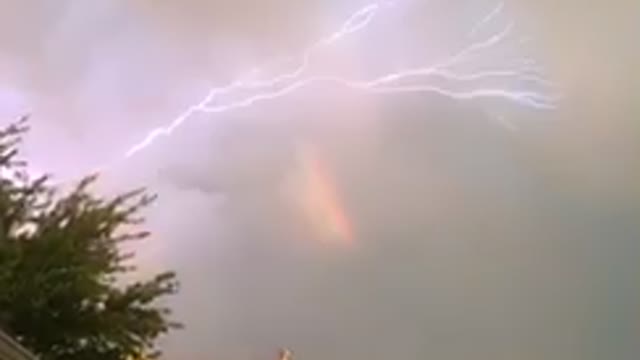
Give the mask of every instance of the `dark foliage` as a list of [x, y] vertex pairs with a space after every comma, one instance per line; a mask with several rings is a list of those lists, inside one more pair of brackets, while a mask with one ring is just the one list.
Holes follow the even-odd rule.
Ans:
[[26, 122], [22, 121], [0, 131], [0, 326], [44, 360], [121, 360], [154, 356], [158, 354], [155, 344], [157, 337], [180, 325], [169, 320], [170, 310], [158, 304], [158, 300], [177, 291], [177, 282], [174, 272], [162, 273], [147, 281], [127, 281], [135, 269], [129, 263], [133, 254], [122, 252], [121, 242], [144, 239], [149, 236], [148, 232], [131, 231], [140, 226], [143, 220], [136, 214], [155, 199], [142, 189], [111, 198], [103, 198], [92, 193], [91, 187], [97, 176], [86, 177], [70, 191], [63, 192], [51, 184], [47, 177], [31, 178], [27, 171], [27, 164], [19, 160], [18, 151], [21, 139], [27, 129]]

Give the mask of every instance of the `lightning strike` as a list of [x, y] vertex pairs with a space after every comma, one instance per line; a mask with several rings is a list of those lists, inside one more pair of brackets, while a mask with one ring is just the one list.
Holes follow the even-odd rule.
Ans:
[[506, 3], [502, 2], [482, 19], [473, 27], [469, 33], [469, 36], [473, 37], [474, 36], [488, 23], [490, 22], [503, 11], [505, 4]]
[[[458, 65], [472, 61], [473, 57], [504, 42], [513, 29], [514, 24], [508, 24], [503, 30], [484, 39], [470, 44], [441, 62], [427, 66], [404, 69], [400, 71], [384, 74], [369, 80], [350, 79], [332, 75], [307, 75], [313, 56], [319, 51], [330, 46], [348, 36], [360, 32], [369, 26], [381, 12], [394, 4], [386, 2], [367, 5], [356, 12], [347, 19], [338, 30], [307, 47], [298, 58], [298, 65], [289, 71], [265, 80], [238, 80], [226, 86], [211, 89], [200, 101], [189, 107], [169, 124], [153, 129], [140, 141], [127, 150], [124, 157], [128, 158], [152, 145], [159, 137], [170, 135], [186, 121], [194, 115], [199, 113], [210, 114], [221, 113], [252, 106], [260, 102], [277, 99], [316, 83], [331, 84], [373, 94], [431, 93], [457, 100], [469, 100], [487, 98], [497, 98], [535, 109], [553, 109], [558, 98], [546, 94], [555, 85], [542, 77], [534, 62], [524, 59], [521, 67], [513, 68], [476, 71], [472, 73], [462, 73], [457, 70]], [[505, 79], [535, 85], [542, 90], [513, 90], [502, 87], [479, 87], [476, 82], [492, 79]], [[501, 3], [471, 28], [470, 36], [474, 36], [503, 12], [505, 3]], [[220, 97], [241, 92], [251, 91], [253, 93], [238, 100], [217, 104]], [[438, 85], [430, 80], [439, 79], [451, 84], [461, 84], [469, 86], [469, 90], [456, 90], [454, 86]], [[293, 56], [283, 62], [290, 63], [296, 61]], [[255, 68], [254, 73], [269, 67]]]
[[[193, 115], [199, 112], [224, 112], [215, 110], [206, 111], [208, 105], [220, 96], [229, 94], [236, 90], [259, 89], [266, 89], [274, 87], [300, 77], [308, 67], [313, 54], [320, 49], [330, 45], [350, 34], [360, 31], [370, 23], [381, 7], [386, 4], [371, 4], [361, 9], [355, 13], [343, 24], [339, 30], [321, 39], [307, 48], [303, 53], [301, 64], [291, 71], [272, 78], [268, 80], [250, 82], [241, 80], [233, 82], [227, 86], [211, 89], [201, 101], [187, 109], [167, 126], [154, 129], [140, 142], [131, 147], [124, 156], [128, 158], [152, 144], [159, 135], [169, 135], [185, 121]], [[228, 104], [229, 110], [250, 105], [256, 101], [246, 100], [236, 104]], [[271, 96], [257, 98], [257, 100], [274, 98]], [[260, 68], [253, 68], [252, 73], [260, 72]], [[293, 58], [287, 58], [281, 62], [291, 62]], [[281, 94], [289, 93], [286, 91]]]

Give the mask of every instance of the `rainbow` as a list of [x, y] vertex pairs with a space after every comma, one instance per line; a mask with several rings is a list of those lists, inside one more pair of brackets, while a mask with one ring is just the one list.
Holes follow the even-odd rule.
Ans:
[[304, 147], [301, 153], [301, 162], [303, 174], [302, 204], [309, 220], [313, 228], [324, 238], [336, 239], [345, 242], [351, 243], [354, 238], [353, 226], [344, 207], [328, 167], [315, 152], [308, 147]]

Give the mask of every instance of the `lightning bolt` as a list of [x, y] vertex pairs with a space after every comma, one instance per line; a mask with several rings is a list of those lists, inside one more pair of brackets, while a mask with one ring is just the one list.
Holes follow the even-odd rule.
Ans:
[[495, 8], [490, 12], [474, 26], [469, 33], [469, 36], [473, 37], [478, 32], [488, 23], [501, 13], [503, 11], [505, 4], [506, 3], [502, 2]]
[[[216, 108], [212, 108], [210, 104], [219, 97], [226, 95], [238, 90], [256, 90], [273, 88], [281, 84], [296, 80], [303, 75], [309, 64], [314, 53], [321, 49], [334, 43], [348, 35], [358, 32], [367, 26], [382, 7], [391, 5], [389, 2], [382, 4], [373, 4], [366, 6], [355, 13], [345, 21], [339, 30], [321, 39], [307, 48], [303, 53], [301, 64], [291, 71], [274, 77], [268, 80], [250, 82], [242, 80], [238, 80], [226, 86], [210, 89], [206, 96], [197, 103], [188, 108], [168, 125], [156, 128], [149, 132], [144, 139], [127, 150], [125, 157], [129, 157], [149, 146], [161, 135], [170, 135], [190, 117], [199, 112], [223, 112], [251, 105], [257, 101], [275, 98], [286, 94], [307, 84], [297, 83], [287, 89], [255, 96], [248, 99]], [[260, 72], [260, 69], [271, 67], [266, 66], [254, 69], [248, 74]], [[290, 62], [294, 59], [290, 57], [276, 62]]]
[[[297, 59], [299, 65], [291, 70], [265, 80], [238, 80], [222, 87], [211, 88], [201, 100], [189, 107], [170, 123], [152, 130], [140, 141], [129, 148], [124, 155], [126, 159], [151, 146], [160, 136], [169, 136], [191, 117], [198, 113], [209, 114], [219, 114], [242, 108], [249, 107], [261, 102], [279, 98], [316, 83], [327, 83], [373, 94], [429, 93], [436, 94], [456, 100], [467, 100], [487, 98], [496, 98], [537, 109], [553, 109], [558, 98], [547, 94], [554, 84], [544, 78], [531, 60], [523, 60], [522, 65], [515, 68], [476, 71], [471, 73], [461, 73], [456, 67], [472, 60], [477, 55], [495, 47], [504, 42], [512, 32], [514, 25], [510, 23], [502, 30], [484, 39], [473, 42], [440, 62], [426, 66], [405, 69], [366, 80], [350, 79], [332, 75], [308, 75], [311, 60], [317, 52], [336, 43], [346, 37], [366, 29], [381, 12], [391, 7], [394, 3], [375, 3], [363, 7], [350, 16], [337, 31], [308, 46]], [[513, 80], [535, 86], [533, 90], [521, 89], [513, 90], [502, 87], [472, 87], [476, 82], [493, 79]], [[501, 3], [470, 29], [469, 36], [473, 37], [489, 23], [503, 12], [505, 3]], [[252, 92], [251, 94], [230, 102], [220, 102], [220, 97], [238, 93]], [[472, 86], [467, 90], [458, 90], [453, 86], [439, 85], [432, 80], [440, 80], [450, 84], [460, 84]], [[290, 63], [295, 61], [296, 57], [288, 57], [283, 62]], [[270, 67], [268, 66], [254, 70], [253, 73]]]

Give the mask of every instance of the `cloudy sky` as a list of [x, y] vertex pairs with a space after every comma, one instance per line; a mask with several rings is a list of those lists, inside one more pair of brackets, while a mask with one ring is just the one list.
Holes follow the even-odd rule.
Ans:
[[[639, 353], [640, 311], [640, 133], [637, 76], [640, 54], [638, 42], [640, 5], [636, 1], [512, 0], [477, 36], [489, 36], [511, 22], [516, 24], [509, 38], [470, 63], [511, 69], [514, 59], [534, 59], [563, 96], [554, 110], [536, 110], [504, 99], [456, 100], [434, 94], [372, 95], [336, 86], [312, 85], [280, 99], [222, 114], [194, 114], [185, 125], [125, 162], [122, 154], [156, 126], [167, 124], [214, 86], [231, 82], [257, 65], [294, 54], [293, 62], [281, 61], [250, 78], [266, 79], [295, 65], [296, 56], [309, 44], [336, 29], [367, 1], [273, 0], [133, 0], [4, 0], [0, 18], [0, 116], [4, 124], [23, 113], [31, 114], [33, 128], [25, 149], [36, 170], [54, 172], [59, 179], [72, 179], [102, 164], [113, 164], [104, 175], [105, 190], [118, 192], [144, 183], [161, 196], [148, 216], [155, 238], [138, 251], [144, 272], [175, 268], [183, 281], [182, 293], [171, 301], [186, 329], [163, 340], [167, 359], [271, 359], [283, 345], [307, 359], [632, 359]], [[468, 32], [497, 3], [466, 0], [401, 0], [378, 15], [370, 27], [314, 55], [309, 73], [366, 79], [408, 67], [436, 63], [473, 41]], [[530, 84], [517, 82], [511, 85], [529, 90]], [[219, 100], [233, 102], [238, 94]]]

